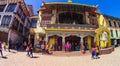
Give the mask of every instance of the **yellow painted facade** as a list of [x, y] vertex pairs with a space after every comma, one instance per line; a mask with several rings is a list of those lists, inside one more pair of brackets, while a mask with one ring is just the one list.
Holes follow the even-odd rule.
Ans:
[[55, 43], [55, 37], [49, 37], [49, 44], [48, 42], [49, 46], [49, 50], [51, 50], [52, 47]]
[[88, 36], [88, 49], [91, 49], [91, 38], [92, 40], [91, 36]]
[[[50, 41], [48, 42], [50, 46], [51, 47], [54, 43], [55, 45], [56, 38], [53, 36], [56, 35], [62, 37], [62, 43], [65, 43], [65, 39], [66, 41], [65, 37], [72, 36], [73, 36], [73, 35], [81, 38], [80, 41], [81, 44], [84, 43], [83, 39], [86, 35], [87, 37], [88, 49], [92, 49], [91, 48], [94, 43], [101, 48], [103, 48], [110, 47], [111, 45], [111, 35], [110, 31], [112, 28], [114, 36], [113, 38], [116, 38], [116, 30], [119, 31], [120, 31], [120, 29], [119, 28], [115, 29], [117, 28], [113, 28], [116, 26], [112, 25], [115, 23], [111, 22], [112, 26], [114, 26], [114, 27], [111, 28], [110, 26], [109, 28], [108, 19], [106, 19], [104, 15], [100, 14], [101, 13], [94, 12], [97, 17], [94, 18], [93, 16], [93, 18], [98, 20], [96, 20], [97, 24], [97, 28], [93, 29], [88, 28], [88, 29], [82, 27], [81, 29], [81, 27], [77, 28], [72, 27], [70, 28], [69, 29], [67, 25], [66, 28], [62, 28], [58, 26], [57, 27], [51, 26], [53, 27], [44, 26], [46, 27], [39, 27], [39, 25], [36, 29], [32, 29], [29, 31], [36, 33], [42, 33], [46, 35], [46, 37], [45, 35], [46, 41]], [[51, 4], [55, 5], [57, 4], [61, 5], [64, 4], [69, 5], [67, 4], [72, 5], [76, 5], [81, 6], [92, 7], [97, 8], [97, 6], [91, 6], [83, 4], [72, 3], [71, 0], [68, 1], [70, 2], [59, 2], [45, 3], [43, 4], [44, 8], [39, 9], [39, 22], [43, 21], [42, 20], [42, 16], [41, 16], [45, 9], [46, 9], [44, 5], [47, 4], [51, 5]], [[50, 23], [48, 23], [45, 25], [52, 24], [61, 24], [57, 22], [56, 22], [59, 16], [60, 15], [57, 15], [61, 13], [56, 11], [58, 10], [53, 9], [51, 14], [52, 14], [51, 18]], [[81, 14], [84, 16], [83, 21], [86, 21], [86, 25], [88, 25], [92, 22], [90, 22], [91, 18], [89, 13], [87, 12], [84, 13], [86, 14]], [[103, 36], [103, 39], [102, 36], [105, 32], [107, 37]], [[117, 33], [119, 34], [118, 37], [120, 37], [120, 32]], [[62, 11], [60, 12], [64, 12], [66, 11]], [[80, 14], [82, 13], [77, 12]], [[117, 26], [119, 26], [118, 23]]]

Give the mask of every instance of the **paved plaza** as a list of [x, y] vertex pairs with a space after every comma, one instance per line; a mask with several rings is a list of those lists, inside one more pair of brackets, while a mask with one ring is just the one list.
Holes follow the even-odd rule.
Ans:
[[4, 56], [6, 56], [6, 58], [0, 58], [0, 66], [120, 66], [120, 47], [119, 47], [115, 49], [115, 51], [110, 54], [102, 55], [101, 54], [100, 59], [91, 59], [91, 55], [89, 53], [84, 55], [80, 55], [72, 56], [68, 55], [70, 56], [66, 55], [68, 56], [53, 55], [55, 54], [51, 55], [43, 55], [40, 53], [34, 53], [34, 58], [30, 58], [26, 56], [26, 52], [19, 52], [12, 50], [12, 52], [8, 52], [4, 51]]

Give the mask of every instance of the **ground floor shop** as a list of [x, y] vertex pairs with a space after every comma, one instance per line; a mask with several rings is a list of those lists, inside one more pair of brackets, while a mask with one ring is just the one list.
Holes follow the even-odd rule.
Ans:
[[95, 42], [95, 36], [93, 32], [86, 33], [84, 32], [74, 33], [76, 32], [68, 32], [70, 33], [64, 32], [61, 34], [58, 32], [54, 33], [56, 32], [52, 33], [53, 32], [49, 33], [51, 32], [47, 33], [46, 38], [46, 43], [47, 41], [50, 46], [50, 48], [56, 51], [60, 51], [65, 50], [65, 46], [68, 41], [69, 43], [69, 50], [72, 51], [80, 51], [82, 49], [86, 49], [87, 50], [91, 49], [92, 45], [93, 46]]
[[[101, 50], [101, 53], [104, 54], [109, 52], [110, 54], [113, 50], [112, 45], [110, 37], [110, 33], [108, 29], [104, 27], [100, 27], [100, 28], [92, 30], [82, 30], [81, 32], [81, 29], [76, 30], [75, 28], [75, 30], [71, 30], [63, 29], [64, 30], [53, 28], [55, 29], [46, 29], [45, 32], [47, 33], [40, 35], [42, 34], [35, 34], [34, 37], [34, 42], [35, 40], [34, 44], [37, 45], [35, 44], [39, 45], [39, 47], [40, 49], [42, 44], [43, 45], [44, 43], [44, 45], [48, 44], [49, 46], [49, 50], [58, 51], [66, 51], [65, 46], [66, 48], [66, 44], [68, 41], [69, 45], [69, 51], [75, 51], [88, 50], [92, 50], [90, 49], [94, 46], [98, 46]], [[36, 43], [36, 38], [39, 41], [37, 42]]]

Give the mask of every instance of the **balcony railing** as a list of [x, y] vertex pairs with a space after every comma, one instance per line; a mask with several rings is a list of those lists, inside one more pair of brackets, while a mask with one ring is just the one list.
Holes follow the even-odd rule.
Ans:
[[82, 25], [76, 24], [47, 24], [47, 28], [62, 28], [65, 29], [63, 28], [72, 29], [74, 28], [75, 29], [95, 29], [99, 27], [97, 25], [93, 25], [81, 24]]

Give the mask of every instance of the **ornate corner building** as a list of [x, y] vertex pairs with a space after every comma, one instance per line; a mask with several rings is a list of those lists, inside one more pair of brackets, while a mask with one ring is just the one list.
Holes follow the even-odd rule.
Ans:
[[19, 41], [20, 44], [22, 44], [23, 40], [27, 39], [29, 34], [30, 21], [31, 21], [29, 17], [33, 15], [33, 12], [32, 5], [26, 5], [24, 1], [25, 0], [0, 0], [0, 41], [2, 41], [9, 42], [7, 41], [11, 39], [12, 41], [13, 46], [15, 43], [16, 45], [16, 41]]
[[[35, 17], [39, 20], [36, 23], [36, 28], [31, 28], [31, 35], [35, 37], [33, 37], [36, 43], [34, 44], [44, 44], [48, 43], [49, 45], [49, 49], [52, 50], [50, 49], [57, 51], [61, 51], [65, 50], [65, 46], [66, 42], [70, 42], [69, 43], [71, 47], [71, 51], [75, 51], [84, 49], [85, 47], [88, 51], [89, 50], [94, 46], [99, 46], [99, 47], [104, 49], [105, 48], [109, 48], [113, 45], [118, 45], [119, 43], [120, 36], [119, 33], [120, 33], [119, 31], [120, 19], [118, 18], [113, 17], [102, 14], [97, 11], [97, 7], [99, 6], [93, 6], [84, 4], [74, 3], [70, 0], [67, 1], [69, 2], [43, 2], [42, 5], [38, 11], [38, 15]], [[109, 51], [111, 51], [110, 49]]]

